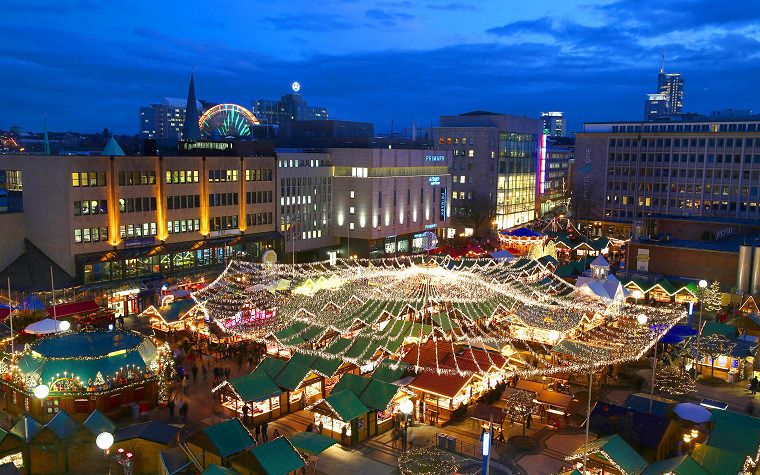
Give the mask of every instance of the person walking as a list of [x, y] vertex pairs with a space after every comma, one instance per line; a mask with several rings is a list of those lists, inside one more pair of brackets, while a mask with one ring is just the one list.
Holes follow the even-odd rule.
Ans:
[[262, 435], [263, 441], [265, 444], [268, 440], [268, 436], [267, 434], [268, 428], [268, 424], [265, 420], [262, 425]]
[[751, 380], [750, 384], [750, 388], [753, 395], [760, 389], [760, 381], [757, 376], [754, 376]]
[[193, 383], [196, 383], [197, 381], [198, 368], [197, 363], [192, 365], [191, 371], [193, 376]]
[[182, 379], [182, 383], [183, 393], [185, 396], [189, 395], [189, 380], [188, 376], [186, 376]]
[[243, 419], [243, 425], [246, 426], [248, 425], [249, 411], [249, 409], [247, 405], [244, 405], [242, 409]]
[[273, 440], [279, 437], [280, 437], [279, 429], [275, 428], [272, 435]]
[[255, 427], [254, 434], [255, 432], [255, 439], [257, 444], [259, 443], [259, 439], [261, 431], [261, 426], [257, 424]]
[[187, 401], [183, 399], [181, 403], [180, 402], [179, 414], [181, 418], [182, 422], [186, 424], [188, 421], [188, 411], [189, 409]]
[[167, 405], [169, 414], [169, 417], [170, 421], [174, 419], [175, 403], [173, 398], [171, 398], [168, 403]]

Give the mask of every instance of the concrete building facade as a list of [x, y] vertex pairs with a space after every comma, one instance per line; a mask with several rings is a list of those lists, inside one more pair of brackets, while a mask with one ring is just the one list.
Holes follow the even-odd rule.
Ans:
[[478, 111], [452, 116], [441, 116], [440, 127], [433, 129], [437, 152], [452, 153], [451, 169], [452, 179], [452, 225], [458, 233], [493, 225], [494, 220], [498, 229], [506, 229], [521, 225], [535, 219], [538, 206], [537, 196], [540, 144], [542, 133], [542, 124], [539, 119]]
[[334, 235], [340, 239], [341, 255], [348, 256], [386, 257], [404, 253], [416, 253], [424, 251], [439, 236], [443, 236], [449, 224], [451, 191], [452, 185], [449, 167], [451, 156], [449, 152], [435, 152], [430, 150], [388, 149], [328, 149], [334, 170], [332, 208], [332, 230]]

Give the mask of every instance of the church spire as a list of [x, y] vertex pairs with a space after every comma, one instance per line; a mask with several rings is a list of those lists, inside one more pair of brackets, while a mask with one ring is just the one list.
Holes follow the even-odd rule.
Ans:
[[199, 116], [195, 92], [194, 78], [194, 74], [191, 73], [186, 107], [185, 118], [183, 125], [183, 140], [196, 140], [200, 139]]

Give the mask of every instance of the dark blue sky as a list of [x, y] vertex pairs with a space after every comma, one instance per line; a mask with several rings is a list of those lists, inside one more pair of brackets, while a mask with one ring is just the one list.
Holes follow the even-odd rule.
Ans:
[[564, 110], [574, 130], [584, 121], [641, 118], [645, 92], [654, 92], [661, 51], [666, 51], [666, 70], [685, 74], [686, 111], [704, 112], [725, 107], [760, 109], [760, 1], [630, 0], [596, 2], [592, 0], [433, 0], [373, 2], [358, 0], [283, 1], [279, 0], [171, 1], [119, 0], [4, 0], [0, 24], [0, 130], [17, 124], [26, 130], [41, 130], [46, 111], [50, 130], [96, 131], [106, 127], [119, 133], [136, 133], [138, 107], [168, 96], [185, 97], [190, 69], [195, 68], [198, 97], [217, 102], [236, 102], [250, 108], [252, 98], [275, 98], [288, 91], [291, 81], [301, 81], [302, 93], [311, 104], [329, 106], [333, 117], [376, 122], [378, 131], [388, 130], [392, 118], [397, 129], [415, 122], [427, 127], [441, 115], [483, 109], [536, 116], [543, 110]]

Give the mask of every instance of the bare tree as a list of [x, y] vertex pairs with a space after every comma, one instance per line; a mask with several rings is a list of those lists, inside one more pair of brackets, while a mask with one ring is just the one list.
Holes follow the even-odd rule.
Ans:
[[706, 355], [710, 358], [711, 366], [711, 378], [714, 378], [714, 366], [716, 358], [722, 355], [730, 355], [735, 347], [735, 343], [733, 342], [726, 336], [718, 333], [715, 333], [708, 336], [702, 336], [698, 344], [699, 354], [702, 355]]
[[494, 228], [493, 223], [496, 217], [496, 200], [493, 193], [481, 192], [475, 192], [472, 199], [466, 200], [467, 205], [463, 207], [459, 207], [459, 212], [457, 216], [460, 222], [468, 227], [472, 227], [476, 235], [485, 237], [489, 237]]

